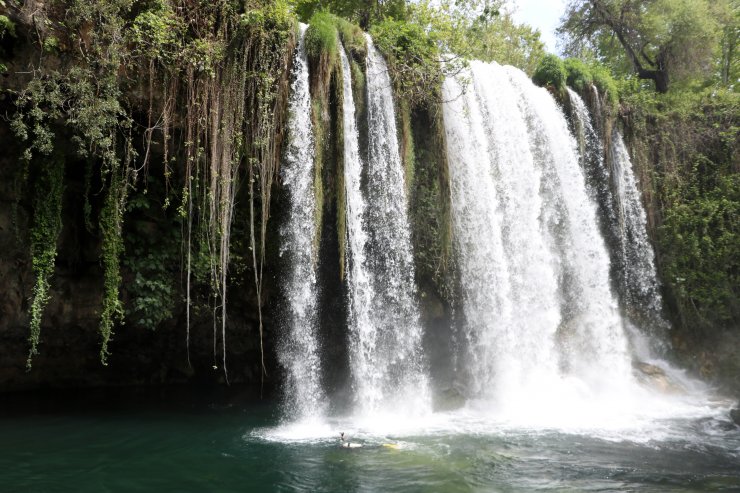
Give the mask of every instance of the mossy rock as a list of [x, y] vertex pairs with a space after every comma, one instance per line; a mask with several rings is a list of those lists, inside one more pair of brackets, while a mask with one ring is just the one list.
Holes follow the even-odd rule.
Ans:
[[311, 18], [305, 40], [306, 49], [308, 56], [317, 59], [323, 55], [333, 62], [337, 59], [341, 41], [342, 46], [357, 59], [364, 59], [367, 52], [366, 42], [364, 33], [360, 27], [346, 20], [324, 11], [316, 12]]
[[308, 56], [317, 59], [323, 54], [329, 55], [329, 59], [335, 59], [338, 55], [338, 32], [333, 15], [326, 12], [317, 12], [311, 17], [309, 25], [305, 35], [305, 46]]

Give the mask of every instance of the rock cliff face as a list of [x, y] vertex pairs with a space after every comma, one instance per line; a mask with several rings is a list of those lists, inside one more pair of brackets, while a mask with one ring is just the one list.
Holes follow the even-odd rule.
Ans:
[[[224, 381], [218, 357], [214, 368], [212, 319], [205, 313], [196, 318], [191, 328], [190, 360], [192, 367], [188, 364], [184, 323], [184, 307], [180, 290], [171, 317], [153, 330], [139, 326], [132, 320], [117, 328], [110, 345], [111, 354], [107, 367], [100, 363], [100, 335], [98, 331], [102, 301], [103, 277], [99, 259], [100, 239], [85, 229], [81, 199], [83, 184], [75, 179], [73, 167], [68, 164], [62, 216], [63, 228], [59, 239], [56, 267], [51, 283], [50, 298], [42, 320], [39, 354], [35, 356], [31, 370], [25, 370], [29, 347], [29, 304], [34, 282], [28, 243], [30, 212], [27, 199], [23, 196], [16, 205], [15, 177], [17, 158], [12, 146], [0, 159], [0, 391], [48, 387], [66, 387], [112, 385], [178, 383], [204, 381]], [[234, 304], [229, 308], [227, 359], [230, 381], [252, 383], [260, 383], [259, 350], [254, 293], [247, 289], [233, 294]], [[0, 124], [0, 142], [13, 143], [5, 122]], [[132, 281], [132, 273], [124, 271], [123, 300], [132, 298], [125, 286]], [[268, 355], [272, 339], [268, 330]], [[271, 330], [274, 326], [268, 318], [266, 325]], [[156, 223], [152, 234], [159, 234]]]
[[[290, 53], [293, 45], [293, 19], [267, 1], [254, 19], [241, 23], [238, 11], [227, 17], [216, 15], [223, 5], [201, 5], [204, 11], [175, 14], [165, 4], [132, 6], [127, 2], [93, 2], [65, 11], [64, 6], [38, 2], [10, 2], [0, 7], [14, 28], [0, 33], [0, 112], [9, 117], [0, 119], [0, 366], [0, 391], [55, 386], [129, 385], [226, 380], [221, 350], [225, 351], [229, 382], [262, 383], [258, 298], [263, 308], [265, 367], [275, 368], [272, 346], [278, 326], [269, 307], [275, 304], [276, 254], [264, 259], [260, 298], [256, 294], [249, 243], [249, 190], [224, 181], [223, 169], [232, 169], [241, 183], [257, 179], [265, 186], [256, 187], [256, 215], [269, 216], [271, 177], [281, 143]], [[32, 319], [30, 314], [37, 281], [39, 251], [32, 252], [39, 205], [45, 198], [42, 183], [52, 155], [63, 162], [61, 222], [46, 304], [41, 317], [38, 351], [27, 370]], [[184, 238], [183, 184], [192, 181], [205, 209], [189, 215], [209, 236], [195, 238], [198, 253], [212, 252], [194, 259], [191, 314], [185, 315]], [[121, 300], [125, 323], [114, 326], [107, 365], [101, 364], [101, 318], [107, 305], [115, 317], [120, 308], [106, 303], [106, 244], [120, 240], [122, 252], [113, 262], [120, 268], [120, 284], [112, 299]], [[102, 224], [108, 198], [115, 187], [126, 198], [121, 231], [106, 239]], [[213, 264], [217, 242], [228, 243], [227, 222], [235, 239], [228, 272]], [[224, 328], [217, 319], [224, 304], [209, 271], [230, 289]], [[259, 220], [257, 236], [274, 253], [275, 227]], [[266, 392], [279, 378], [272, 374], [264, 376]], [[185, 23], [198, 24], [192, 32], [177, 31]], [[23, 116], [16, 122], [9, 121], [24, 104]], [[245, 136], [251, 147], [241, 145], [234, 135]], [[190, 344], [186, 342], [186, 317], [190, 320]], [[208, 214], [208, 200], [217, 213]], [[224, 39], [239, 39], [226, 47]], [[21, 159], [29, 149], [30, 160]]]
[[[62, 218], [63, 225], [49, 303], [44, 312], [39, 350], [30, 371], [25, 370], [29, 346], [29, 301], [33, 286], [28, 237], [32, 214], [31, 196], [33, 181], [19, 193], [16, 183], [21, 149], [4, 119], [0, 123], [0, 139], [6, 150], [0, 160], [0, 389], [5, 391], [30, 388], [204, 382], [224, 382], [219, 356], [214, 358], [214, 331], [210, 312], [194, 312], [190, 340], [190, 365], [186, 346], [184, 296], [178, 265], [171, 265], [175, 288], [173, 313], [153, 330], [140, 326], [131, 317], [116, 330], [110, 346], [111, 355], [107, 367], [99, 363], [100, 337], [98, 332], [103, 290], [99, 232], [84, 227], [84, 163], [68, 151]], [[427, 354], [437, 362], [432, 367], [442, 369], [449, 356], [436, 340], [447, 340], [454, 324], [451, 302], [457, 289], [453, 270], [447, 265], [445, 209], [445, 165], [433, 118], [426, 111], [412, 114], [411, 126], [416, 156], [415, 180], [410, 191], [413, 234]], [[341, 361], [346, 342], [343, 335], [345, 290], [342, 284], [337, 239], [337, 208], [333, 204], [335, 163], [329, 160], [324, 167], [327, 202], [323, 216], [320, 283], [326, 287], [322, 293], [322, 328], [328, 356], [335, 361]], [[740, 343], [730, 330], [698, 331], [684, 323], [674, 304], [669, 310], [675, 328], [670, 334], [674, 349], [684, 365], [733, 388], [740, 388], [737, 349]], [[256, 295], [247, 276], [237, 277], [231, 290], [227, 330], [227, 362], [230, 381], [259, 385], [261, 380]], [[656, 151], [651, 138], [630, 127], [630, 119], [623, 120], [648, 215], [649, 236], [655, 241], [663, 220], [655, 181]], [[265, 389], [270, 390], [280, 382], [273, 348], [280, 331], [279, 258], [271, 256], [263, 295], [265, 339], [268, 371]], [[268, 245], [276, 252], [276, 232], [281, 219], [280, 194], [276, 195]], [[133, 296], [129, 288], [135, 274], [124, 266], [122, 299], [129, 304]], [[144, 231], [156, 236], [172, 226], [150, 218]], [[333, 372], [330, 386], [339, 389], [345, 384], [340, 372]], [[12, 114], [13, 106], [7, 98], [2, 103], [3, 112]], [[659, 266], [663, 253], [656, 241]], [[92, 191], [91, 202], [101, 201]], [[139, 234], [128, 228], [126, 235]]]
[[[671, 329], [667, 334], [671, 344], [671, 356], [677, 358], [680, 364], [710, 381], [736, 393], [740, 393], [740, 312], [737, 301], [737, 274], [737, 247], [729, 247], [724, 255], [719, 253], [724, 238], [737, 234], [736, 218], [726, 217], [734, 199], [731, 192], [724, 189], [722, 203], [704, 207], [701, 201], [717, 192], [718, 182], [735, 180], [740, 168], [736, 150], [740, 141], [737, 131], [737, 108], [725, 100], [710, 100], [695, 101], [689, 108], [673, 109], [669, 107], [647, 108], [623, 106], [618, 122], [624, 133], [647, 215], [648, 235], [655, 248], [657, 267]], [[682, 209], [689, 213], [679, 219], [686, 222], [683, 231], [677, 228], [676, 213]], [[692, 256], [687, 256], [686, 242], [691, 242]], [[701, 230], [701, 238], [695, 239], [690, 236]], [[704, 224], [692, 231], [697, 223]]]
[[[0, 352], [0, 391], [55, 387], [72, 387], [210, 382], [225, 383], [219, 354], [214, 357], [214, 331], [212, 313], [202, 309], [193, 313], [190, 335], [190, 365], [186, 343], [184, 294], [179, 254], [170, 267], [175, 291], [171, 315], [153, 330], [139, 325], [135, 316], [128, 316], [124, 324], [116, 328], [111, 342], [108, 366], [102, 366], [99, 355], [101, 338], [98, 329], [102, 305], [103, 271], [100, 261], [100, 238], [98, 230], [87, 231], [84, 216], [84, 162], [75, 161], [73, 151], [66, 167], [61, 233], [55, 271], [51, 281], [50, 298], [42, 319], [39, 352], [33, 359], [31, 371], [26, 369], [29, 347], [29, 302], [34, 285], [29, 247], [29, 231], [32, 220], [31, 194], [34, 180], [18, 195], [15, 183], [20, 146], [12, 145], [0, 160]], [[453, 322], [448, 292], [441, 293], [441, 286], [450, 282], [435, 271], [441, 240], [435, 234], [441, 227], [436, 209], [428, 205], [413, 212], [416, 242], [428, 242], [419, 249], [423, 256], [417, 259], [420, 285], [422, 322], [427, 328], [425, 342], [432, 357], [442, 362], [448, 359], [436, 339], [445, 340]], [[346, 293], [339, 269], [336, 224], [336, 207], [329, 203], [324, 212], [319, 279], [321, 286], [321, 328], [328, 359], [337, 362], [337, 368], [329, 369], [330, 388], [341, 389], [346, 383], [343, 376], [346, 364], [345, 313], [344, 301]], [[230, 382], [259, 386], [261, 382], [258, 323], [254, 288], [248, 277], [237, 277], [232, 285], [227, 323], [227, 367]], [[277, 193], [267, 246], [273, 251], [268, 260], [263, 296], [266, 361], [265, 392], [271, 391], [280, 381], [274, 349], [280, 330], [280, 268], [276, 240], [283, 213]], [[167, 234], [171, 226], [165, 218], [141, 220], [132, 214], [126, 217], [125, 242], [129, 255], [139, 233], [155, 236]], [[422, 167], [417, 173], [414, 195], [416, 201], [439, 197], [440, 182], [435, 167], [428, 171]], [[129, 310], [134, 297], [131, 288], [135, 275], [124, 261], [121, 297]], [[414, 127], [420, 140], [431, 140], [428, 115], [422, 114]], [[0, 141], [13, 144], [15, 140], [5, 121], [0, 121]], [[430, 158], [431, 150], [422, 148], [419, 153], [437, 166], [440, 154]], [[325, 172], [337, 171], [334, 163], [328, 162]], [[175, 249], [179, 249], [179, 229], [174, 237]], [[97, 199], [93, 192], [91, 198], [94, 207]]]
[[[115, 328], [107, 367], [101, 364], [99, 326], [103, 301], [103, 267], [101, 263], [101, 231], [86, 222], [87, 203], [95, 217], [100, 214], [105, 195], [100, 170], [88, 176], [89, 162], [77, 154], [72, 134], [58, 121], [52, 122], [65, 163], [62, 226], [49, 300], [42, 317], [39, 352], [28, 372], [30, 302], [34, 285], [30, 241], [37, 176], [33, 175], [42, 164], [36, 163], [28, 180], [20, 180], [24, 145], [18, 141], [7, 119], [0, 118], [0, 296], [0, 391], [52, 387], [209, 382], [226, 382], [220, 355], [221, 337], [213, 316], [215, 302], [207, 289], [195, 289], [188, 350], [186, 335], [184, 256], [181, 243], [186, 224], [173, 213], [179, 203], [163, 207], [173, 196], [182, 201], [183, 172], [173, 171], [174, 195], [161, 183], [169, 178], [161, 164], [166, 151], [161, 140], [144, 145], [148, 116], [142, 72], [125, 95], [133, 121], [134, 144], [140, 156], [150, 155], [150, 166], [133, 187], [124, 217], [121, 299], [127, 312], [125, 324]], [[451, 250], [449, 182], [441, 117], [438, 108], [413, 108], [398, 103], [399, 134], [406, 173], [415, 267], [427, 356], [433, 361], [434, 381], [444, 382], [446, 365], [450, 365], [449, 332], [455, 330], [454, 301], [461, 293]], [[284, 219], [278, 178], [272, 187], [270, 222], [266, 227], [266, 255], [260, 297], [254, 285], [249, 237], [248, 183], [245, 172], [236, 194], [228, 283], [229, 295], [226, 329], [226, 357], [229, 381], [259, 385], [263, 379], [266, 392], [281, 382], [274, 350], [280, 331], [281, 295], [280, 290], [281, 268], [277, 233]], [[343, 278], [342, 182], [339, 76], [322, 57], [311, 61], [314, 125], [323, 132], [318, 145], [321, 167], [316, 178], [321, 195], [319, 267], [321, 335], [326, 353], [338, 368], [328, 368], [329, 388], [340, 389], [346, 384], [342, 370], [346, 365], [346, 289]], [[658, 242], [664, 219], [665, 184], [658, 179], [668, 171], [691, 166], [696, 156], [710, 153], [725, 126], [711, 133], [696, 132], [694, 141], [687, 139], [690, 121], [669, 131], [672, 121], [641, 118], [624, 110], [622, 115], [603, 116], [599, 124], [607, 136], [615, 124], [625, 131], [647, 213], [649, 236], [656, 246], [659, 271], [665, 276], [665, 258], [671, 246]], [[673, 346], [685, 364], [709, 378], [717, 378], [740, 389], [740, 342], [736, 327], [696, 327], [679, 302], [674, 288], [668, 285], [664, 292], [674, 329], [671, 335]], [[14, 115], [17, 94], [28, 82], [23, 66], [39, 55], [30, 32], [19, 26], [15, 41], [1, 40], [0, 55], [12, 57], [10, 74], [1, 75], [0, 114]], [[147, 281], [151, 271], [159, 276], [146, 293], [156, 302], [148, 306], [149, 319], [136, 312], [136, 300], [142, 297], [138, 273]], [[182, 163], [187, 145], [183, 119], [175, 119], [169, 144]], [[258, 298], [262, 306], [267, 375], [261, 372]], [[47, 56], [49, 67], [60, 68], [68, 62], [63, 55]], [[285, 86], [290, 67], [285, 65], [275, 77], [276, 86]], [[362, 54], [354, 53], [353, 69], [362, 75]], [[363, 112], [362, 85], [359, 77], [356, 106]], [[279, 147], [282, 131], [278, 124], [271, 147]], [[285, 106], [278, 103], [269, 109], [284, 118]], [[360, 128], [360, 146], [367, 146], [367, 128]], [[207, 285], [207, 279], [193, 279]]]

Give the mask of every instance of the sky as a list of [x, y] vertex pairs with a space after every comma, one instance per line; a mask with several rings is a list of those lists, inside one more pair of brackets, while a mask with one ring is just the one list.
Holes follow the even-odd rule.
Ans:
[[512, 12], [514, 19], [521, 23], [526, 23], [541, 31], [541, 38], [545, 44], [548, 51], [554, 53], [558, 53], [556, 46], [556, 39], [555, 30], [564, 11], [567, 0], [510, 0], [509, 4], [512, 5]]

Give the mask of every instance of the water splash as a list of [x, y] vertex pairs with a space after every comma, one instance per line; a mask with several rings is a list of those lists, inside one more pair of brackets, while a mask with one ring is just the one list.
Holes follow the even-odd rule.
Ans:
[[[371, 417], [390, 409], [407, 414], [422, 413], [429, 408], [428, 384], [423, 366], [421, 344], [422, 333], [418, 313], [403, 171], [398, 146], [390, 78], [384, 61], [368, 36], [367, 72], [368, 153], [364, 178], [360, 157], [349, 61], [344, 51], [340, 49], [343, 77], [344, 101], [344, 165], [347, 208], [349, 309], [350, 361], [357, 412]], [[366, 190], [362, 189], [363, 177], [366, 181]]]
[[321, 384], [320, 346], [317, 331], [317, 282], [314, 243], [316, 232], [315, 212], [316, 204], [313, 182], [315, 145], [311, 117], [308, 64], [304, 41], [307, 26], [301, 23], [299, 41], [294, 58], [293, 75], [289, 105], [287, 145], [282, 172], [282, 179], [289, 198], [288, 220], [281, 230], [281, 256], [288, 256], [287, 274], [284, 280], [287, 302], [282, 339], [279, 350], [279, 361], [286, 374], [284, 389], [287, 418], [298, 420], [321, 417], [326, 410], [325, 399]]

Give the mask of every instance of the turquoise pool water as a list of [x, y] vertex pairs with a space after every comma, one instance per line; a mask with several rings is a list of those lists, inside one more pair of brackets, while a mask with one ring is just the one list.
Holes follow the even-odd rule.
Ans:
[[[370, 492], [402, 492], [657, 491], [685, 492], [740, 491], [740, 430], [722, 416], [659, 423], [667, 432], [654, 439], [636, 434], [583, 434], [552, 430], [470, 425], [452, 415], [442, 415], [427, 432], [380, 434], [352, 428], [352, 421], [335, 418], [319, 426], [313, 438], [291, 438], [291, 428], [280, 424], [276, 405], [254, 399], [247, 390], [131, 389], [33, 395], [3, 394], [0, 415], [0, 492], [268, 492], [275, 491]], [[353, 439], [364, 447], [349, 450], [340, 447], [333, 431], [347, 425]]]

